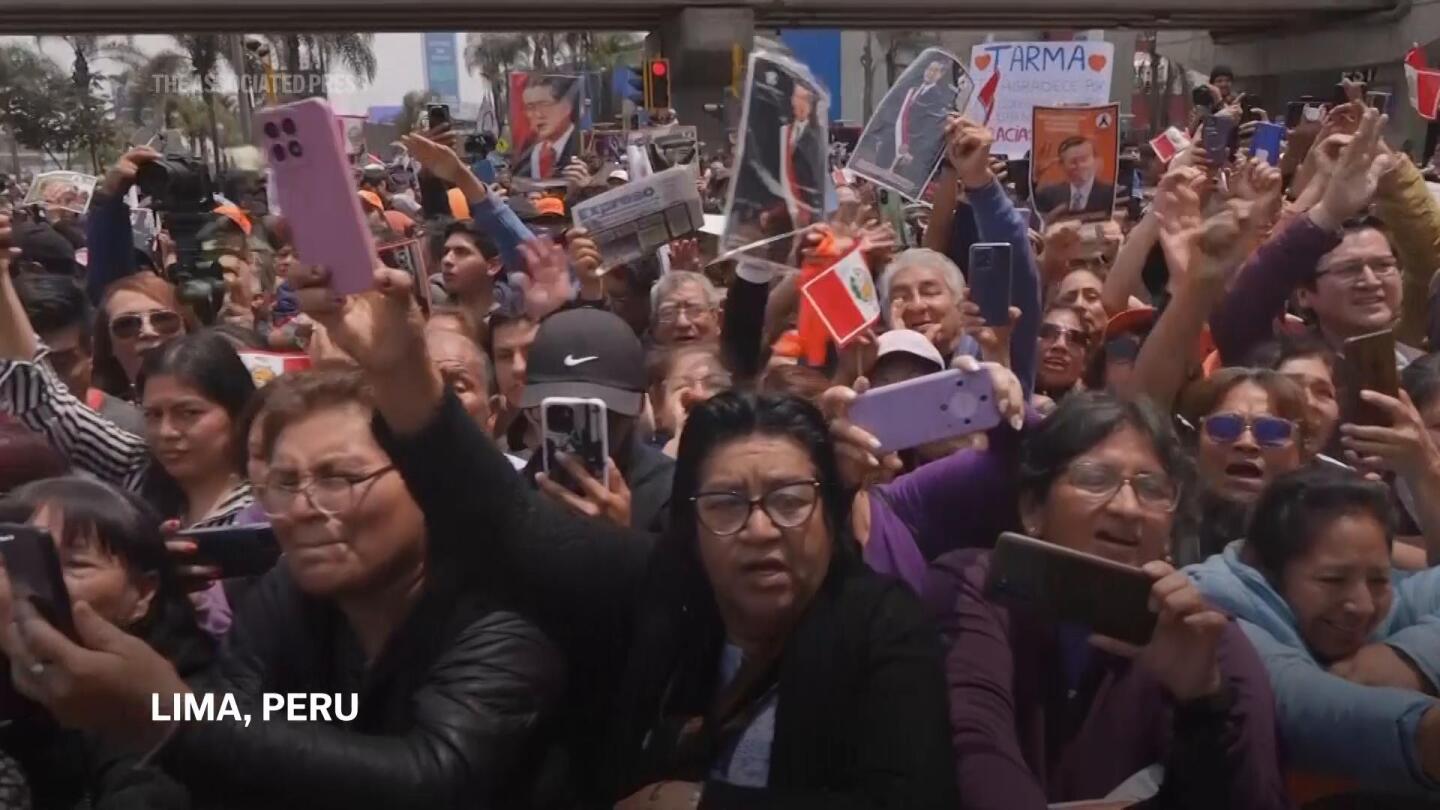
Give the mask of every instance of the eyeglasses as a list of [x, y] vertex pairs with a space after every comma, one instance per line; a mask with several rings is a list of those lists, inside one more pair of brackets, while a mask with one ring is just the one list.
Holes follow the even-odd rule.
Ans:
[[1089, 336], [1082, 330], [1062, 326], [1050, 323], [1041, 323], [1038, 332], [1038, 336], [1041, 341], [1049, 343], [1058, 343], [1063, 339], [1069, 346], [1083, 350], [1088, 349], [1089, 343]]
[[1352, 287], [1358, 285], [1364, 277], [1365, 269], [1369, 269], [1377, 281], [1385, 281], [1393, 278], [1399, 274], [1398, 262], [1392, 258], [1378, 258], [1355, 261], [1343, 264], [1316, 274], [1316, 278], [1327, 276], [1334, 278], [1343, 285]]
[[141, 334], [144, 324], [148, 323], [155, 333], [167, 337], [178, 333], [182, 326], [182, 319], [178, 313], [168, 310], [157, 310], [148, 312], [121, 315], [110, 321], [110, 333], [117, 339], [133, 339]]
[[775, 526], [782, 529], [795, 528], [805, 523], [810, 517], [818, 501], [819, 484], [815, 479], [780, 485], [754, 498], [732, 491], [699, 493], [690, 499], [695, 505], [697, 520], [711, 533], [722, 537], [734, 535], [743, 530], [755, 508], [760, 507]]
[[666, 381], [667, 388], [672, 391], [687, 390], [702, 387], [708, 391], [717, 392], [727, 390], [733, 385], [733, 377], [729, 373], [718, 372], [698, 377], [677, 377]]
[[677, 322], [682, 314], [687, 321], [693, 322], [711, 311], [711, 308], [697, 303], [687, 302], [688, 303], [663, 305], [657, 309], [657, 319], [659, 323], [668, 325]]
[[272, 518], [286, 516], [294, 509], [297, 497], [303, 494], [315, 509], [328, 517], [334, 517], [352, 510], [370, 489], [366, 486], [363, 493], [356, 493], [362, 484], [372, 483], [381, 476], [395, 470], [394, 465], [387, 465], [364, 475], [344, 475], [330, 474], [312, 477], [307, 483], [303, 477], [288, 472], [269, 475], [256, 494], [264, 512]]
[[1256, 443], [1265, 447], [1282, 447], [1293, 441], [1296, 425], [1291, 421], [1283, 418], [1263, 415], [1252, 417], [1246, 417], [1236, 413], [1222, 413], [1208, 416], [1203, 419], [1201, 426], [1205, 436], [1218, 443], [1229, 444], [1238, 441], [1246, 430], [1250, 431]]
[[1174, 510], [1178, 502], [1179, 493], [1169, 477], [1161, 474], [1143, 473], [1127, 476], [1117, 468], [1096, 462], [1081, 461], [1073, 464], [1067, 469], [1066, 479], [1073, 488], [1101, 503], [1108, 503], [1124, 485], [1128, 484], [1142, 508], [1158, 511], [1169, 512]]

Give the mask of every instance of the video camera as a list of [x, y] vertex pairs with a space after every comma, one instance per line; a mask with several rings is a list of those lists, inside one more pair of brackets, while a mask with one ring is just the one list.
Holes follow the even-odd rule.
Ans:
[[215, 185], [203, 160], [187, 155], [173, 153], [141, 165], [136, 173], [136, 184], [141, 194], [150, 198], [150, 208], [160, 215], [164, 227], [175, 243], [176, 263], [170, 273], [182, 301], [191, 305], [203, 323], [212, 323], [222, 306], [226, 289], [219, 266], [204, 250], [199, 237], [202, 229], [213, 220]]

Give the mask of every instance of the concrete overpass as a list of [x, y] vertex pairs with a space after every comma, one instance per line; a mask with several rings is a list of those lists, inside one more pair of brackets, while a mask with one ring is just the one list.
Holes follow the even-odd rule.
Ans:
[[894, 0], [706, 0], [684, 3], [667, 0], [289, 0], [73, 0], [0, 0], [0, 34], [122, 33], [160, 33], [194, 31], [301, 31], [310, 30], [413, 31], [417, 30], [654, 29], [688, 10], [720, 10], [749, 17], [756, 27], [1036, 29], [1095, 28], [1198, 29], [1224, 34], [1329, 26], [1405, 7], [1410, 0]]

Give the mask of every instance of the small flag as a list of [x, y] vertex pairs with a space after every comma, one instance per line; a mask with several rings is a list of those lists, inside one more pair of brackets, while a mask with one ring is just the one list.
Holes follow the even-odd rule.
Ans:
[[1404, 64], [1410, 102], [1420, 115], [1427, 120], [1433, 121], [1437, 119], [1437, 106], [1440, 106], [1440, 70], [1428, 68], [1424, 52], [1416, 45], [1405, 55]]
[[306, 354], [276, 352], [257, 350], [241, 350], [238, 354], [244, 365], [250, 372], [255, 385], [260, 388], [282, 374], [307, 369], [311, 366], [311, 358]]
[[880, 303], [868, 266], [857, 248], [852, 250], [802, 286], [802, 294], [813, 308], [836, 343], [842, 347], [878, 320], [880, 313]]
[[1182, 151], [1190, 147], [1191, 143], [1184, 133], [1175, 127], [1170, 127], [1162, 133], [1149, 141], [1150, 146], [1163, 163], [1168, 164]]
[[985, 118], [984, 123], [988, 125], [994, 112], [996, 98], [1000, 76], [998, 62], [996, 68], [981, 89], [978, 95], [978, 99], [985, 112]]

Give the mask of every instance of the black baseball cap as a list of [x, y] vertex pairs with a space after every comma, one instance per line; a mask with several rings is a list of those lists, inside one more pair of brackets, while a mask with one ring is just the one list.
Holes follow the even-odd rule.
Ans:
[[618, 316], [607, 311], [588, 307], [579, 307], [555, 312], [541, 322], [527, 359], [527, 378], [521, 403], [522, 408], [539, 407], [544, 399], [553, 397], [596, 398], [604, 401], [608, 410], [627, 416], [637, 416], [642, 409], [646, 378], [644, 350], [634, 331]]

